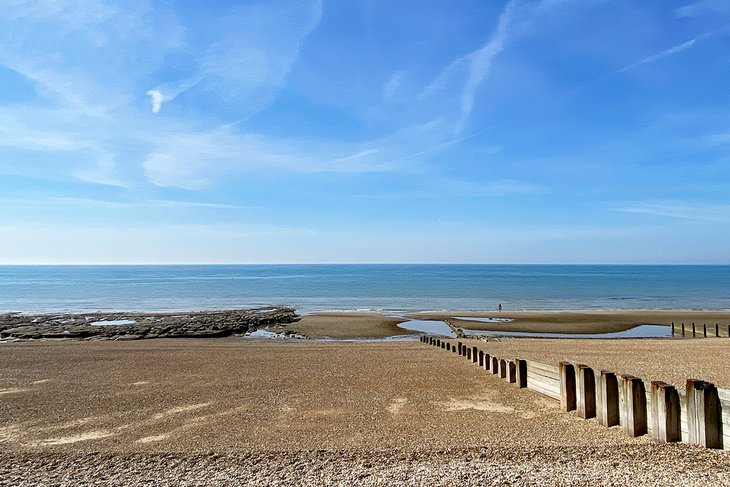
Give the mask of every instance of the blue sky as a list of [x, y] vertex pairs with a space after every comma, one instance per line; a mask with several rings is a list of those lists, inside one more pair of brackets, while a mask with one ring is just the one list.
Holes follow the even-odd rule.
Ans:
[[0, 13], [0, 263], [238, 263], [359, 262], [572, 263], [730, 263], [730, 3], [726, 0], [472, 0], [433, 2], [369, 0], [210, 0], [3, 0]]

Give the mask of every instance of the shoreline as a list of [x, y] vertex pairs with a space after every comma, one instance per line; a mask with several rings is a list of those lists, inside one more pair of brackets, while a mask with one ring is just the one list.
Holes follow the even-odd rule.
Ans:
[[730, 311], [707, 310], [699, 311], [675, 310], [630, 310], [494, 311], [476, 310], [397, 312], [381, 313], [370, 311], [331, 311], [304, 313], [287, 306], [190, 312], [149, 313], [127, 312], [26, 314], [0, 314], [0, 340], [68, 339], [89, 340], [101, 339], [124, 340], [185, 337], [214, 338], [230, 336], [244, 336], [252, 338], [267, 338], [249, 335], [257, 330], [269, 332], [288, 338], [307, 339], [381, 339], [424, 335], [428, 333], [400, 328], [399, 324], [413, 320], [447, 322], [451, 328], [481, 332], [516, 333], [583, 334], [597, 335], [622, 332], [643, 325], [669, 326], [673, 323], [719, 324], [724, 331], [730, 323]]

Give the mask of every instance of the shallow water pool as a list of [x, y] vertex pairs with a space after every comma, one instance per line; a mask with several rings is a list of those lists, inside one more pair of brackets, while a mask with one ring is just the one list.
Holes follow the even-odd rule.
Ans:
[[630, 329], [618, 332], [592, 334], [576, 333], [578, 334], [556, 333], [530, 332], [506, 331], [497, 331], [475, 330], [463, 329], [464, 334], [471, 335], [505, 336], [518, 337], [549, 338], [593, 338], [597, 339], [616, 338], [672, 338], [672, 330], [670, 326], [658, 325], [639, 325]]
[[398, 324], [398, 327], [407, 330], [436, 335], [445, 336], [453, 338], [456, 338], [456, 335], [448, 325], [442, 321], [420, 320], [411, 320]]

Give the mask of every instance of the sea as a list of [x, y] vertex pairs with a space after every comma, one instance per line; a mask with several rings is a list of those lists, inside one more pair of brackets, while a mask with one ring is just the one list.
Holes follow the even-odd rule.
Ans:
[[587, 265], [333, 265], [159, 265], [77, 266], [0, 266], [0, 312], [42, 313], [108, 311], [192, 311], [289, 305], [304, 313], [328, 310], [373, 310], [395, 315], [417, 310], [494, 310], [501, 304], [504, 310], [576, 310], [665, 309], [730, 310], [730, 266], [702, 265], [697, 266]]

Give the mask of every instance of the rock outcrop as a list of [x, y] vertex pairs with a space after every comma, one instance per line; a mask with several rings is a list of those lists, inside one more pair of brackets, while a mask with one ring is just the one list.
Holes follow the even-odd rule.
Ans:
[[122, 312], [102, 313], [31, 315], [23, 314], [8, 314], [0, 315], [0, 339], [107, 339], [128, 340], [158, 338], [191, 338], [222, 337], [250, 332], [262, 326], [291, 323], [300, 319], [292, 307], [278, 307], [235, 310], [188, 312], [184, 313], [126, 313]]

